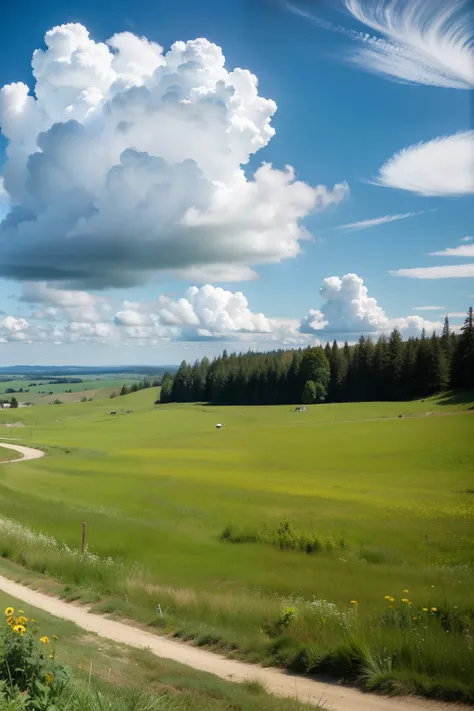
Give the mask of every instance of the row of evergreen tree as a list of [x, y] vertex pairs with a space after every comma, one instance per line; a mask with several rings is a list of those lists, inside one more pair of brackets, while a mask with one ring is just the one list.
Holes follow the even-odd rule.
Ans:
[[147, 388], [159, 386], [162, 382], [160, 378], [157, 378], [151, 381], [147, 378], [145, 378], [141, 381], [134, 382], [132, 385], [123, 385], [118, 393], [114, 392], [110, 395], [110, 399], [120, 396], [127, 395]]
[[216, 404], [260, 405], [381, 400], [403, 400], [435, 394], [449, 388], [474, 389], [474, 340], [473, 313], [471, 308], [459, 335], [452, 333], [447, 316], [441, 335], [427, 336], [424, 330], [420, 337], [403, 340], [398, 329], [393, 330], [389, 337], [382, 336], [375, 342], [369, 337], [361, 336], [355, 345], [344, 344], [341, 348], [336, 341], [324, 348], [320, 346], [297, 350], [284, 350], [228, 355], [226, 351], [212, 361], [205, 357], [192, 365], [183, 361], [175, 375], [167, 373], [163, 377], [160, 402], [187, 402], [204, 401]]

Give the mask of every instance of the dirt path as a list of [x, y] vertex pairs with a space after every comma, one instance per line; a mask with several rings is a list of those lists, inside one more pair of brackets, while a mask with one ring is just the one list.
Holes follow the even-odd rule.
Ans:
[[9, 462], [4, 462], [1, 464], [12, 463], [16, 463], [24, 461], [29, 460], [37, 459], [44, 456], [44, 452], [38, 449], [4, 442], [0, 440], [0, 446], [6, 449], [10, 449], [20, 453], [22, 457], [18, 459], [14, 459]]
[[301, 701], [322, 706], [329, 711], [440, 711], [453, 710], [455, 706], [408, 697], [387, 698], [361, 692], [356, 689], [321, 682], [275, 669], [264, 668], [225, 658], [217, 654], [170, 639], [91, 613], [88, 608], [56, 599], [0, 576], [0, 589], [23, 602], [61, 618], [75, 623], [83, 629], [116, 642], [139, 648], [147, 648], [156, 655], [184, 664], [201, 671], [211, 673], [229, 681], [240, 682], [247, 680], [260, 680], [269, 693], [286, 697], [296, 697]]

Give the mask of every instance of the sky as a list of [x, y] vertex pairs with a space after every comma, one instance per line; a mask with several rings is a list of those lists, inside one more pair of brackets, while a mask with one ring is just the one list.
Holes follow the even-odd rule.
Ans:
[[474, 137], [472, 107], [474, 48], [472, 18], [465, 0], [214, 0], [164, 2], [83, 0], [31, 2], [20, 0], [3, 11], [0, 41], [0, 364], [172, 364], [232, 350], [302, 347], [334, 340], [354, 342], [362, 334], [376, 338], [398, 327], [403, 337], [440, 329], [446, 313], [457, 330], [474, 298]]

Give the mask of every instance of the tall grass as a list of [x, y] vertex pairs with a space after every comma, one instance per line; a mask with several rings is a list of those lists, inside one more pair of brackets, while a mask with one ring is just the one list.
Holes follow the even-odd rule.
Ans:
[[[474, 701], [474, 610], [470, 608], [458, 609], [445, 600], [438, 607], [426, 602], [388, 596], [375, 611], [364, 611], [363, 601], [353, 601], [345, 610], [329, 601], [316, 599], [285, 598], [240, 590], [224, 595], [214, 592], [177, 588], [157, 584], [142, 566], [125, 566], [88, 552], [84, 555], [49, 536], [35, 532], [7, 519], [0, 519], [0, 554], [35, 570], [52, 575], [66, 584], [65, 591], [72, 597], [80, 597], [79, 588], [95, 591], [103, 601], [96, 609], [128, 616], [199, 645], [217, 649], [245, 659], [283, 666], [307, 673], [323, 673], [360, 685], [366, 689], [396, 692], [412, 691], [441, 698]], [[155, 612], [159, 603], [164, 617]]]

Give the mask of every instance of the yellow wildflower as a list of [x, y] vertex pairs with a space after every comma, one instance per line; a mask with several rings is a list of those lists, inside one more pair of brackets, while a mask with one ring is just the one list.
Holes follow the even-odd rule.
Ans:
[[403, 592], [403, 593], [407, 593], [410, 591], [408, 589], [404, 589]]
[[437, 607], [431, 607], [431, 612], [435, 612], [437, 611]]
[[20, 609], [18, 611], [18, 615], [23, 615], [24, 613], [24, 611]]
[[19, 616], [17, 619], [17, 624], [25, 625], [28, 621], [28, 619], [27, 618], [23, 616]]
[[15, 623], [15, 619], [12, 617], [8, 617], [6, 620], [6, 621], [9, 626], [13, 626]]
[[5, 610], [5, 614], [7, 617], [11, 617], [14, 613], [15, 611], [13, 607], [7, 607]]
[[43, 644], [48, 644], [49, 642], [49, 638], [46, 636], [44, 636], [40, 638], [40, 642]]
[[48, 673], [45, 676], [45, 681], [46, 685], [51, 685], [54, 679], [54, 677], [52, 674]]
[[352, 600], [350, 601], [352, 605], [357, 606], [358, 604], [359, 603], [355, 600]]
[[408, 604], [409, 602], [410, 601], [406, 598], [402, 598], [401, 601], [403, 603], [404, 603]]
[[432, 585], [431, 584], [431, 588], [434, 588], [436, 586]]
[[17, 633], [21, 636], [26, 633], [26, 628], [22, 625], [20, 624], [18, 624], [13, 627], [13, 631]]
[[423, 609], [423, 612], [427, 612], [428, 610], [427, 606], [426, 608], [425, 606]]

